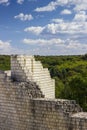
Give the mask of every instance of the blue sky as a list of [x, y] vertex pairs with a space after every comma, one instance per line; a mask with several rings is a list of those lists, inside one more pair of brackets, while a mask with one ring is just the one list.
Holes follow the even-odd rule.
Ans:
[[27, 54], [32, 55], [30, 54], [43, 55], [74, 55], [83, 54], [87, 53], [87, 1], [85, 0], [0, 0], [0, 54]]

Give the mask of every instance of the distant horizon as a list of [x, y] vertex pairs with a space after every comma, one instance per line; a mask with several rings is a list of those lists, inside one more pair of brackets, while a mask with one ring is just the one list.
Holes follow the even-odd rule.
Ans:
[[2, 56], [8, 56], [15, 55], [19, 55], [32, 56], [83, 56], [87, 54], [85, 52], [85, 54], [73, 55], [66, 55], [68, 54], [64, 55], [35, 55], [23, 54], [0, 54]]
[[21, 0], [14, 0], [16, 1], [10, 0], [1, 0], [0, 3], [0, 54], [17, 54], [15, 53], [19, 54], [40, 55], [82, 55], [86, 53], [87, 51], [87, 1], [85, 0], [76, 0], [78, 1], [72, 0]]

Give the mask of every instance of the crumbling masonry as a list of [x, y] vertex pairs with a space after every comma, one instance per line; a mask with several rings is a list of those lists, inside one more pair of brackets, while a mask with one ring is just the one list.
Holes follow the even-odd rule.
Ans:
[[33, 56], [13, 55], [15, 56], [11, 56], [11, 76], [9, 71], [4, 71], [6, 72], [0, 71], [0, 130], [87, 130], [87, 113], [83, 112], [82, 111], [81, 107], [73, 100], [71, 100], [55, 99], [55, 82], [50, 76], [49, 72], [47, 68], [43, 68], [41, 62], [35, 60]]

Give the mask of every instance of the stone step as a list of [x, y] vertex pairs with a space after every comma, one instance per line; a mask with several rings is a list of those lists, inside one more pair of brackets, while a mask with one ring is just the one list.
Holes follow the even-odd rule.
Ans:
[[43, 82], [41, 83], [46, 82], [47, 83], [48, 82], [52, 83], [53, 81], [51, 79], [47, 78], [40, 79], [36, 78], [33, 77], [32, 79], [39, 82]]
[[37, 72], [39, 71], [35, 72], [37, 71], [33, 72], [33, 75], [36, 74], [34, 75], [38, 74], [36, 75], [40, 74], [45, 75], [49, 75], [50, 77], [50, 73], [47, 72], [43, 70], [44, 71], [41, 71]]
[[33, 80], [39, 85], [41, 85], [46, 86], [44, 85], [48, 86], [51, 85], [51, 86], [55, 83], [53, 82], [46, 81], [45, 84], [43, 80], [43, 82], [40, 82], [36, 80]]
[[28, 77], [28, 75], [32, 75], [34, 77], [39, 77], [37, 78], [44, 77], [42, 78], [47, 77], [51, 78], [50, 77], [50, 74], [46, 73], [48, 74], [44, 73], [39, 72], [41, 73], [37, 72], [39, 73], [33, 73], [28, 70], [24, 70], [25, 73]]

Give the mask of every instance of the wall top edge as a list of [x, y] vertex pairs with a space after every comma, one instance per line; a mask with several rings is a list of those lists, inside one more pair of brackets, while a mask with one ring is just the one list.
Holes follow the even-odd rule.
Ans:
[[32, 55], [11, 55], [12, 58], [34, 58], [34, 56]]
[[79, 113], [74, 113], [76, 114], [71, 115], [71, 117], [76, 118], [82, 118], [87, 119], [87, 112], [77, 112]]
[[34, 98], [31, 100], [38, 101], [51, 101], [60, 102], [64, 103], [62, 102], [69, 102], [76, 103], [76, 101], [74, 100], [60, 99], [56, 99], [52, 98], [54, 99], [50, 98]]

